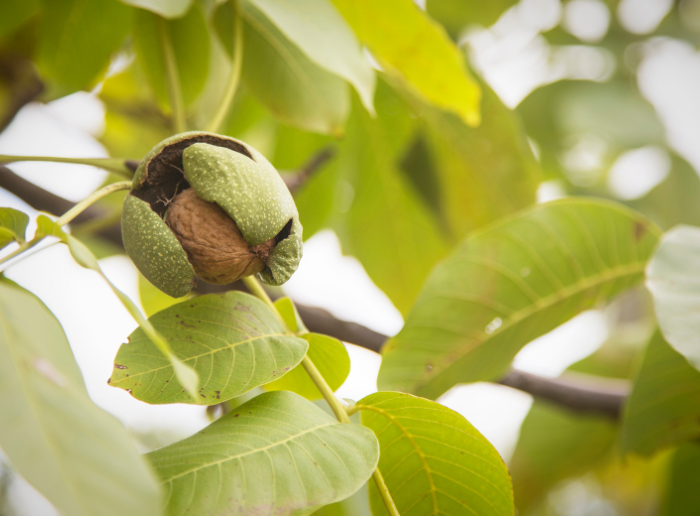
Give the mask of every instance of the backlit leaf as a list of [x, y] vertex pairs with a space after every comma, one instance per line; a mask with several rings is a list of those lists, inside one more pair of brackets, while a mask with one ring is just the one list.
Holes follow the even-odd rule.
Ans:
[[242, 292], [229, 292], [225, 294], [200, 296], [170, 307], [149, 318], [150, 323], [165, 339], [182, 362], [195, 370], [200, 376], [199, 399], [193, 399], [175, 379], [173, 369], [169, 361], [140, 329], [131, 334], [128, 343], [121, 346], [116, 357], [110, 385], [129, 390], [134, 397], [152, 404], [185, 403], [216, 404], [242, 394], [258, 386], [271, 382], [297, 365], [305, 355], [309, 344], [303, 339], [285, 334], [282, 325], [273, 313], [258, 299]]
[[603, 201], [572, 198], [537, 206], [471, 234], [457, 251], [434, 269], [400, 333], [385, 346], [378, 381], [381, 389], [394, 389], [435, 398], [459, 383], [493, 379], [502, 374], [518, 351], [526, 344], [584, 311], [612, 298], [641, 279], [646, 262], [656, 246], [659, 231], [652, 223], [623, 207]]
[[536, 400], [522, 424], [517, 445], [508, 467], [512, 476], [516, 507], [520, 514], [529, 514], [528, 510], [538, 505], [553, 486], [565, 479], [579, 476], [603, 462], [615, 448], [617, 435], [615, 423], [605, 418], [575, 414]]
[[[513, 495], [508, 471], [497, 451], [464, 417], [438, 403], [401, 393], [378, 392], [359, 401], [356, 407], [361, 410], [362, 424], [373, 430], [380, 444], [379, 468], [400, 514], [436, 514], [450, 515], [477, 514], [482, 516], [514, 514]], [[369, 488], [373, 515], [388, 514], [373, 483]]]
[[89, 397], [81, 375], [60, 324], [36, 297], [8, 280], [1, 280], [0, 285], [0, 446], [18, 472], [51, 501], [63, 514], [81, 516], [101, 515], [106, 516], [152, 516], [160, 513], [160, 493], [156, 481], [145, 462], [136, 452], [125, 430], [118, 421], [93, 404]]
[[25, 242], [26, 234], [26, 228], [29, 221], [29, 217], [21, 211], [10, 208], [0, 208], [0, 249], [1, 249], [13, 242], [17, 242], [21, 243]]
[[669, 344], [688, 360], [696, 369], [700, 369], [700, 319], [697, 314], [700, 309], [700, 228], [680, 225], [663, 235], [661, 242], [647, 270], [647, 286], [652, 293], [658, 322], [664, 337]]
[[[337, 390], [345, 381], [350, 371], [350, 359], [344, 345], [337, 339], [324, 335], [313, 333], [307, 333], [301, 336], [309, 343], [307, 354], [333, 391]], [[281, 378], [265, 386], [266, 390], [284, 390], [293, 392], [311, 400], [321, 399], [323, 396], [300, 364]]]
[[209, 59], [210, 45], [208, 27], [201, 8], [196, 4], [184, 17], [171, 20], [165, 20], [149, 11], [139, 10], [135, 18], [135, 44], [139, 61], [156, 98], [163, 107], [168, 105], [165, 64], [160, 31], [165, 30], [172, 45], [184, 102], [187, 106], [194, 102], [204, 87], [209, 71]]
[[42, 25], [38, 62], [42, 75], [74, 91], [87, 88], [93, 85], [101, 72], [105, 72], [113, 52], [119, 49], [131, 28], [132, 9], [115, 0], [52, 0], [43, 2]]
[[668, 345], [661, 334], [657, 332], [649, 343], [635, 380], [632, 391], [626, 402], [624, 414], [623, 437], [623, 447], [625, 451], [631, 451], [644, 455], [650, 455], [662, 448], [700, 437], [700, 371], [692, 367], [684, 357]]
[[477, 125], [480, 119], [479, 112], [480, 88], [468, 73], [462, 53], [449, 38], [443, 27], [434, 21], [411, 0], [385, 0], [380, 2], [369, 0], [333, 0], [334, 5], [338, 8], [362, 42], [366, 44], [382, 64], [397, 70], [408, 83], [429, 102], [443, 109], [454, 112], [470, 125]]
[[295, 44], [317, 65], [346, 80], [354, 86], [366, 108], [373, 113], [373, 100], [376, 78], [369, 62], [362, 53], [361, 46], [352, 31], [338, 11], [326, 0], [247, 0], [255, 5]]
[[700, 482], [700, 445], [696, 442], [686, 444], [678, 448], [673, 454], [668, 468], [667, 479], [658, 514], [662, 516], [696, 516], [700, 510], [700, 492], [697, 488]]
[[370, 477], [377, 463], [379, 450], [373, 434], [359, 425], [339, 423], [310, 402], [288, 391], [261, 394], [222, 417], [204, 430], [182, 441], [156, 451], [148, 455], [164, 484], [168, 495], [167, 513], [171, 515], [194, 514], [243, 514], [308, 515], [320, 506], [344, 499], [360, 488]]
[[377, 118], [373, 119], [356, 103], [349, 121], [347, 134], [341, 145], [338, 161], [339, 173], [351, 189], [350, 208], [338, 221], [339, 234], [344, 251], [357, 257], [371, 278], [387, 295], [398, 309], [404, 313], [409, 310], [431, 268], [448, 250], [437, 222], [409, 181], [398, 168], [397, 158], [404, 150], [412, 133], [413, 122], [400, 99], [384, 83], [380, 83], [377, 92]]
[[[342, 134], [342, 128], [349, 111], [348, 86], [342, 79], [321, 68], [313, 62], [276, 27], [266, 16], [250, 3], [242, 3], [244, 19], [244, 52], [242, 78], [251, 93], [282, 121], [308, 131], [333, 134]], [[217, 15], [225, 8], [223, 5]]]
[[120, 0], [122, 3], [147, 10], [168, 19], [179, 18], [186, 14], [190, 8], [194, 0]]

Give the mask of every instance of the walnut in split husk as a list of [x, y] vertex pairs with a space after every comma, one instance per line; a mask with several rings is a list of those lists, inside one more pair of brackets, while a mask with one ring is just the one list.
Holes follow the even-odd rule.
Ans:
[[210, 283], [226, 284], [256, 273], [265, 284], [278, 285], [286, 282], [296, 269], [302, 254], [301, 227], [292, 197], [278, 173], [255, 149], [235, 139], [210, 133], [192, 132], [174, 136], [158, 144], [140, 163], [134, 178], [134, 187], [125, 200], [122, 218], [122, 234], [126, 252], [144, 276], [164, 293], [179, 298], [191, 289], [197, 277]]

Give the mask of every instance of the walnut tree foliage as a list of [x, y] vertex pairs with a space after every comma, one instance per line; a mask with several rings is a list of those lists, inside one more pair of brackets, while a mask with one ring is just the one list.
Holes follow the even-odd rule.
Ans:
[[[62, 325], [39, 298], [8, 278], [0, 277], [0, 515], [11, 506], [5, 499], [6, 473], [22, 476], [64, 516], [700, 514], [700, 180], [690, 165], [668, 145], [660, 117], [638, 89], [636, 72], [642, 48], [657, 35], [698, 46], [698, 0], [676, 1], [654, 30], [632, 34], [620, 20], [618, 0], [590, 0], [612, 16], [604, 35], [595, 43], [581, 41], [556, 22], [532, 37], [549, 48], [596, 50], [616, 64], [605, 77], [583, 80], [572, 75], [537, 87], [511, 110], [489, 85], [490, 76], [480, 73], [469, 39], [477, 29], [523, 14], [528, 0], [3, 0], [0, 4], [0, 133], [30, 101], [46, 103], [80, 91], [92, 92], [105, 105], [105, 127], [99, 138], [112, 157], [103, 160], [0, 155], [0, 187], [36, 203], [36, 189], [20, 192], [10, 184], [13, 161], [47, 160], [99, 166], [111, 172], [102, 188], [57, 213], [38, 215], [35, 233], [28, 232], [30, 217], [18, 209], [0, 207], [1, 272], [46, 238], [65, 246], [79, 265], [101, 274], [139, 325], [115, 355], [110, 385], [147, 404], [193, 403], [211, 416], [210, 426], [180, 442], [139, 454], [125, 426], [91, 401]], [[290, 299], [273, 290], [274, 303], [252, 274], [268, 285], [280, 285], [298, 267], [302, 241], [329, 228], [405, 318], [401, 332], [386, 341], [375, 393], [359, 400], [339, 400], [334, 393], [347, 378], [353, 364], [333, 330], [317, 331]], [[538, 397], [523, 423], [512, 457], [506, 465], [493, 445], [462, 416], [437, 400], [460, 383], [498, 382], [509, 372], [515, 355], [533, 341], [589, 309], [605, 310], [611, 327], [607, 341], [592, 355], [571, 366], [565, 379], [576, 393], [595, 393], [586, 407], [521, 385]], [[605, 186], [614, 159], [629, 150], [656, 144], [671, 155], [669, 176], [638, 199], [621, 199]], [[97, 258], [127, 252], [141, 273], [139, 304], [108, 282]], [[582, 181], [564, 157], [583, 135], [606, 142], [597, 170]], [[257, 263], [234, 274], [205, 268], [219, 267], [224, 229], [211, 229], [215, 215]], [[537, 202], [543, 183], [557, 186], [561, 199]], [[194, 216], [182, 192], [208, 205], [207, 215]], [[208, 230], [205, 246], [221, 247], [215, 259], [192, 243]], [[178, 234], [173, 206], [184, 206], [179, 224], [191, 233]], [[236, 284], [207, 295], [205, 282]], [[605, 394], [617, 405], [596, 406]]]

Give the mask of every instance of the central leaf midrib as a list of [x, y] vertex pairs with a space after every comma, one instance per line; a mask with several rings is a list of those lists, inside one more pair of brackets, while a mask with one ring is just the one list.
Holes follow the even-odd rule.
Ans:
[[266, 446], [245, 452], [234, 456], [230, 456], [220, 460], [201, 465], [163, 480], [164, 483], [171, 482], [176, 479], [182, 477], [191, 473], [195, 473], [200, 470], [211, 467], [218, 464], [222, 464], [230, 461], [240, 459], [247, 456], [266, 451], [275, 447], [280, 446], [296, 438], [329, 426], [339, 425], [335, 420], [327, 423], [308, 429]]
[[[267, 334], [250, 338], [245, 340], [230, 344], [221, 348], [211, 349], [207, 352], [202, 354], [181, 359], [185, 363], [190, 361], [199, 359], [201, 357], [232, 349], [240, 345], [254, 342], [256, 340], [269, 338], [271, 337], [286, 336], [286, 333], [276, 333], [272, 334]], [[116, 381], [115, 385], [120, 382], [146, 374], [165, 369], [172, 368], [172, 364], [167, 364], [167, 365], [133, 374]], [[150, 339], [145, 338], [140, 340], [151, 342]], [[140, 341], [135, 341], [130, 343], [131, 345]], [[182, 330], [186, 332], [190, 330]]]
[[[458, 358], [443, 365], [433, 364], [435, 372], [428, 377], [424, 376], [424, 380], [416, 383], [416, 388], [420, 389], [432, 382], [443, 372], [456, 362], [475, 349], [479, 348], [502, 333], [520, 322], [537, 313], [548, 309], [559, 302], [567, 300], [580, 293], [603, 284], [609, 281], [613, 281], [625, 276], [630, 276], [644, 271], [645, 263], [638, 262], [627, 265], [607, 269], [608, 273], [600, 273], [580, 280], [548, 296], [542, 298], [537, 302], [531, 304], [505, 317], [501, 326], [491, 334], [482, 339], [475, 337], [468, 350], [460, 353]], [[453, 355], [454, 349], [448, 354]]]

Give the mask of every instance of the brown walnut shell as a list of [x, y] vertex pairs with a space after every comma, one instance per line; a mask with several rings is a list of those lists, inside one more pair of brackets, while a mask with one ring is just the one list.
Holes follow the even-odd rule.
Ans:
[[176, 195], [168, 205], [164, 220], [183, 247], [196, 274], [199, 278], [209, 283], [222, 285], [231, 283], [241, 278], [262, 272], [267, 265], [270, 253], [275, 246], [275, 238], [258, 245], [249, 246], [232, 218], [218, 205], [202, 200], [191, 187]]

